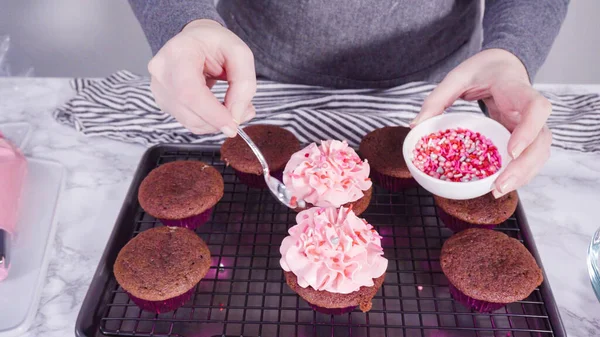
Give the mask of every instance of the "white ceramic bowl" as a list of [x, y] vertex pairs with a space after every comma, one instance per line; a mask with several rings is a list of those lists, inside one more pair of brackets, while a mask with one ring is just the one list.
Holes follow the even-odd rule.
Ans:
[[[496, 179], [511, 160], [507, 150], [510, 133], [506, 128], [494, 120], [485, 116], [473, 113], [444, 113], [444, 114], [431, 118], [419, 124], [410, 131], [404, 141], [403, 148], [403, 156], [413, 177], [423, 188], [436, 195], [450, 199], [460, 200], [476, 198], [490, 192]], [[502, 165], [499, 171], [488, 177], [476, 181], [464, 182], [457, 182], [445, 181], [431, 177], [418, 169], [413, 163], [413, 151], [417, 143], [422, 137], [437, 131], [458, 127], [468, 129], [480, 133], [491, 140], [498, 149], [501, 157]]]

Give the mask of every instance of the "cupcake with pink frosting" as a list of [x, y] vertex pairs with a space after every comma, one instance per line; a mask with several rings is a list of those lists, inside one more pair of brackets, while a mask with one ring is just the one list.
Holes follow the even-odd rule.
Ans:
[[313, 143], [292, 155], [284, 170], [283, 177], [283, 182], [291, 193], [298, 198], [306, 201], [311, 206], [338, 208], [342, 206], [351, 207], [356, 215], [360, 215], [369, 205], [372, 193], [372, 183], [369, 177], [370, 169], [369, 163], [360, 159], [355, 150], [348, 146], [347, 141], [327, 140], [321, 142], [320, 146]]
[[374, 228], [363, 219], [357, 217], [352, 210], [342, 207], [338, 209], [315, 207], [300, 212], [296, 218], [297, 224], [289, 229], [289, 235], [283, 241], [280, 248], [281, 257], [280, 264], [284, 272], [287, 284], [317, 311], [328, 314], [340, 314], [350, 312], [358, 306], [364, 313], [372, 308], [372, 299], [384, 281], [388, 260], [384, 258], [381, 243], [381, 237]]

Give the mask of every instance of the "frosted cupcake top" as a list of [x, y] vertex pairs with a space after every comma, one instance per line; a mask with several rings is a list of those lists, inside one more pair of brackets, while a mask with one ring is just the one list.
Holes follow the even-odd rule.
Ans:
[[321, 142], [320, 147], [313, 143], [292, 155], [284, 170], [283, 179], [284, 183], [293, 195], [316, 206], [327, 207], [339, 207], [347, 203], [356, 201], [364, 196], [363, 192], [371, 188], [372, 183], [369, 177], [370, 167], [367, 161], [362, 161], [355, 151], [345, 141], [327, 140]]
[[280, 248], [281, 258], [280, 263], [282, 268], [286, 271], [294, 273], [297, 277], [298, 285], [304, 288], [309, 286], [319, 291], [327, 291], [333, 293], [347, 294], [358, 290], [363, 286], [369, 287], [374, 285], [373, 279], [379, 277], [385, 273], [389, 261], [383, 257], [383, 250], [381, 246], [381, 237], [374, 228], [363, 219], [357, 217], [352, 210], [342, 207], [340, 209], [315, 207], [300, 212], [296, 218], [297, 224], [289, 229], [289, 235], [283, 241]]

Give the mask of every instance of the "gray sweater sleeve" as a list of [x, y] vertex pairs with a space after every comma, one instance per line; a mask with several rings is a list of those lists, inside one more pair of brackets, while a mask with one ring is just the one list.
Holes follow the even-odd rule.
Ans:
[[152, 0], [129, 0], [130, 5], [142, 28], [151, 47], [153, 54], [157, 53], [167, 41], [180, 32], [183, 27], [190, 22], [197, 19], [210, 19], [225, 25], [223, 21], [216, 10], [213, 0], [180, 0], [174, 1]]
[[486, 0], [483, 21], [484, 38], [483, 43], [483, 49], [499, 48], [509, 51], [520, 59], [527, 69], [530, 79], [532, 80], [546, 58], [553, 42], [558, 33], [567, 11], [569, 0]]

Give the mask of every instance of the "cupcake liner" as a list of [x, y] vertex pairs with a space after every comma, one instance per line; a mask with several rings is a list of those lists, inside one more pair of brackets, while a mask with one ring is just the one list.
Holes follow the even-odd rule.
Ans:
[[[234, 170], [236, 175], [241, 182], [252, 188], [264, 189], [268, 187], [267, 186], [263, 175], [258, 175]], [[278, 170], [270, 173], [271, 175], [281, 181], [283, 176], [283, 170]]]
[[352, 306], [344, 308], [326, 308], [315, 305], [309, 303], [310, 307], [317, 312], [329, 315], [339, 315], [352, 312], [358, 306]]
[[438, 206], [436, 206], [438, 214], [439, 219], [443, 222], [446, 227], [456, 233], [470, 228], [493, 229], [498, 225], [484, 225], [472, 224], [458, 219], [446, 213], [443, 209]]
[[212, 214], [213, 208], [210, 208], [205, 211], [197, 215], [196, 215], [182, 219], [159, 219], [165, 226], [174, 227], [182, 227], [187, 228], [193, 230], [205, 223], [210, 219]]
[[496, 303], [479, 300], [473, 298], [468, 296], [459, 290], [453, 285], [450, 282], [449, 287], [450, 293], [453, 299], [461, 304], [474, 310], [483, 313], [487, 313], [495, 311], [507, 305], [507, 303]]
[[158, 314], [172, 311], [180, 307], [191, 298], [192, 294], [194, 293], [195, 287], [193, 287], [183, 294], [172, 298], [161, 301], [149, 301], [138, 298], [127, 292], [126, 292], [131, 300], [141, 309], [145, 311], [153, 312]]
[[397, 192], [405, 189], [418, 187], [417, 182], [412, 178], [398, 178], [386, 175], [373, 170], [371, 172], [371, 177], [376, 184], [385, 189], [393, 192]]

